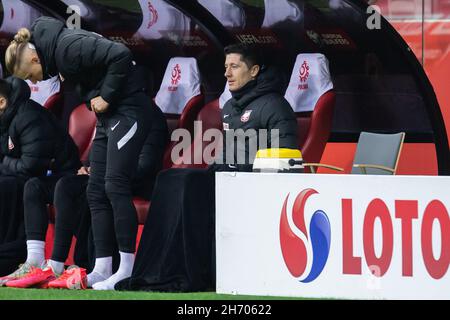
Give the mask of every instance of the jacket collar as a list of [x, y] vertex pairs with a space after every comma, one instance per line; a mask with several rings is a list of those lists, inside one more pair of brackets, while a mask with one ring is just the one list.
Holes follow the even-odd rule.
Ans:
[[233, 93], [232, 92], [233, 97], [229, 100], [233, 108], [237, 109], [242, 110], [248, 106], [251, 102], [262, 96], [272, 93], [278, 93], [282, 95], [285, 85], [282, 77], [275, 67], [268, 67], [270, 68], [263, 67], [260, 72], [256, 79], [247, 83], [244, 87]]

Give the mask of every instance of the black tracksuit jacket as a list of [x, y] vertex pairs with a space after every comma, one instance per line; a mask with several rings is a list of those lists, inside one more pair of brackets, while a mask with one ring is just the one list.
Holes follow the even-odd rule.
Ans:
[[[224, 106], [222, 112], [222, 118], [224, 129], [224, 146], [222, 158], [223, 163], [227, 164], [232, 166], [221, 166], [220, 170], [226, 170], [231, 169], [242, 171], [251, 171], [255, 153], [250, 154], [251, 151], [250, 144], [255, 142], [256, 138], [259, 141], [257, 149], [260, 149], [261, 145], [260, 129], [266, 129], [268, 133], [267, 138], [267, 148], [272, 147], [271, 132], [274, 128], [279, 130], [279, 148], [285, 148], [298, 149], [297, 124], [295, 114], [289, 104], [283, 96], [283, 83], [275, 68], [263, 68], [255, 80], [251, 81], [238, 91], [232, 93], [233, 97]], [[236, 140], [225, 138], [228, 130], [238, 130], [239, 128], [248, 133], [248, 129], [255, 129], [254, 134], [248, 135], [245, 139], [245, 145], [240, 147], [244, 148], [246, 164], [238, 163], [237, 154], [239, 146]], [[232, 142], [234, 145], [233, 159], [226, 159], [226, 150], [232, 148]]]
[[116, 108], [120, 106], [122, 112], [126, 114], [125, 108], [132, 108], [133, 104], [123, 103], [122, 99], [129, 97], [136, 92], [143, 92], [144, 88], [138, 77], [130, 76], [134, 67], [131, 51], [123, 44], [111, 41], [95, 33], [82, 30], [75, 30], [67, 29], [63, 22], [49, 17], [40, 17], [33, 24], [31, 28], [32, 37], [30, 41], [35, 46], [43, 68], [44, 79], [60, 74], [62, 78], [74, 84], [83, 101], [90, 107], [90, 99], [100, 96], [111, 105], [106, 114], [110, 114]]
[[0, 118], [0, 148], [1, 170], [3, 174], [13, 174], [25, 177], [36, 177], [47, 176], [49, 169], [54, 174], [76, 172], [81, 165], [78, 154], [78, 149], [70, 136], [60, 125], [54, 115], [37, 103], [30, 99], [30, 88], [24, 81], [11, 76], [7, 81], [11, 87], [11, 92], [8, 102], [8, 107]]

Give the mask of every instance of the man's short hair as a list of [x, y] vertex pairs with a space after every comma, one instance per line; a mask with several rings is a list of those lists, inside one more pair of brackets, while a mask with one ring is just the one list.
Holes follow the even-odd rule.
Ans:
[[260, 53], [261, 49], [256, 47], [255, 45], [249, 45], [241, 43], [235, 43], [237, 44], [232, 44], [224, 48], [224, 55], [233, 54], [241, 54], [241, 60], [246, 63], [249, 69], [250, 68], [255, 65], [262, 67], [264, 63], [262, 54]]
[[3, 79], [0, 79], [0, 96], [2, 96], [8, 99], [10, 95], [11, 91], [11, 88], [9, 83]]

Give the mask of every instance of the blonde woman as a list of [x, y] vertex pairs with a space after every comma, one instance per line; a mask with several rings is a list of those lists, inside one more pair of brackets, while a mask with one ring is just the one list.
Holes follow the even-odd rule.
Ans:
[[[34, 83], [58, 75], [62, 81], [68, 81], [75, 85], [81, 97], [97, 116], [97, 126], [90, 159], [91, 170], [87, 190], [87, 196], [92, 216], [93, 233], [96, 250], [96, 262], [93, 272], [88, 275], [88, 285], [99, 290], [111, 290], [118, 281], [130, 276], [133, 268], [137, 228], [137, 214], [132, 202], [131, 182], [136, 173], [139, 155], [150, 128], [155, 111], [150, 105], [150, 100], [144, 93], [143, 84], [138, 82], [139, 77], [134, 77], [135, 67], [130, 50], [123, 45], [104, 38], [98, 34], [82, 30], [68, 30], [62, 22], [49, 17], [41, 17], [34, 22], [30, 30], [21, 28], [7, 49], [5, 60], [8, 71], [16, 76]], [[112, 275], [112, 257], [115, 240], [119, 248], [121, 261], [118, 271]]]

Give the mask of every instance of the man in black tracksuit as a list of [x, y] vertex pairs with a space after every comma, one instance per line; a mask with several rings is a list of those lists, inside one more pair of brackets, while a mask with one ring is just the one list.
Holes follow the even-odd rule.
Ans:
[[26, 178], [35, 177], [54, 177], [65, 173], [75, 172], [80, 164], [78, 157], [78, 149], [69, 135], [59, 124], [57, 120], [49, 111], [30, 99], [30, 89], [26, 82], [20, 79], [12, 77], [1, 81], [2, 85], [6, 85], [10, 91], [5, 111], [0, 114], [0, 134], [2, 166], [2, 173], [12, 173]]
[[[248, 136], [240, 145], [236, 133], [225, 137], [223, 155], [218, 162], [207, 169], [171, 169], [160, 173], [157, 178], [148, 217], [145, 224], [132, 276], [118, 283], [115, 289], [128, 290], [172, 291], [198, 291], [214, 289], [214, 251], [215, 227], [214, 223], [215, 171], [251, 171], [254, 157], [258, 147], [274, 147], [298, 149], [297, 122], [293, 111], [282, 95], [284, 89], [280, 78], [272, 68], [263, 68], [257, 49], [239, 44], [226, 47], [225, 73], [233, 98], [226, 103], [222, 112], [222, 116], [225, 133], [242, 128]], [[263, 132], [259, 130], [268, 130], [267, 142]], [[230, 157], [225, 156], [231, 147]]]
[[[238, 90], [232, 92], [232, 98], [225, 103], [222, 112], [224, 131], [224, 149], [222, 159], [224, 166], [219, 170], [230, 171], [251, 171], [256, 151], [262, 148], [289, 148], [298, 149], [297, 134], [297, 124], [293, 110], [282, 94], [284, 88], [281, 79], [276, 73], [276, 68], [263, 68], [259, 74], [257, 80], [251, 80]], [[244, 130], [240, 135], [239, 130]], [[241, 139], [245, 133], [245, 139]]]
[[[58, 74], [62, 80], [71, 82], [75, 85], [82, 98], [97, 115], [96, 135], [92, 147], [90, 160], [91, 170], [87, 192], [88, 202], [91, 209], [97, 261], [93, 273], [87, 276], [92, 278], [91, 283], [101, 282], [94, 289], [112, 289], [117, 280], [130, 275], [134, 262], [137, 228], [137, 214], [132, 201], [131, 180], [136, 173], [139, 155], [150, 128], [151, 119], [155, 111], [150, 100], [144, 93], [143, 85], [134, 76], [135, 68], [130, 50], [122, 44], [108, 40], [97, 34], [81, 30], [68, 30], [63, 22], [47, 17], [41, 17], [34, 22], [30, 34], [21, 29], [6, 52], [8, 69], [16, 74], [35, 82]], [[116, 238], [118, 243], [121, 259], [119, 271], [107, 279], [108, 272], [100, 272], [109, 268]]]
[[[49, 111], [30, 99], [30, 89], [25, 81], [12, 77], [5, 80], [0, 80], [0, 156], [1, 162], [0, 166], [1, 172], [0, 178], [3, 186], [3, 182], [6, 177], [12, 177], [18, 181], [25, 183], [24, 193], [33, 185], [38, 184], [50, 191], [55, 185], [58, 179], [67, 174], [75, 173], [80, 165], [77, 148], [70, 136], [59, 124], [57, 120]], [[40, 214], [40, 208], [33, 207], [33, 203], [28, 202], [25, 196], [24, 203], [24, 210], [31, 215]], [[5, 225], [5, 215], [18, 215], [18, 212], [6, 212], [3, 202], [0, 224]], [[44, 206], [45, 224], [48, 224], [48, 214]], [[1, 187], [0, 193], [10, 192]]]

